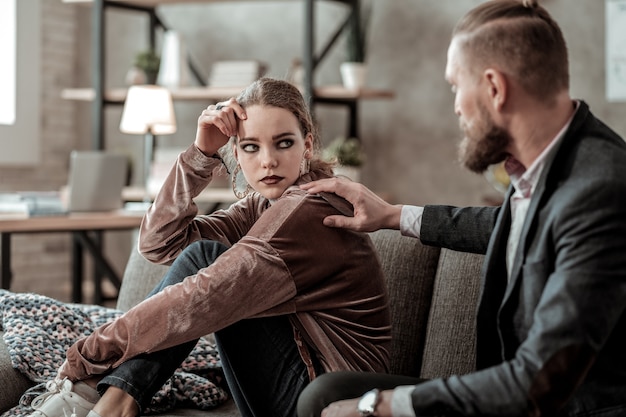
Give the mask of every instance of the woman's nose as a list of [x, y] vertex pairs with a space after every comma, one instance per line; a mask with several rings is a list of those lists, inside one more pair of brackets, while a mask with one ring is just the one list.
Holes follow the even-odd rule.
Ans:
[[265, 168], [275, 167], [277, 164], [277, 159], [274, 153], [270, 150], [262, 152], [262, 166]]

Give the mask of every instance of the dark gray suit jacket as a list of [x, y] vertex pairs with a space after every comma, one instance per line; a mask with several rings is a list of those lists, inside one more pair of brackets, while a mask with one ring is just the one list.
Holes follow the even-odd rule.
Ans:
[[507, 241], [510, 225], [509, 191], [502, 207], [472, 208], [457, 208], [445, 206], [426, 206], [423, 214], [421, 240], [425, 243], [459, 250], [486, 254], [482, 277], [482, 291], [477, 316], [477, 371], [472, 374], [427, 382], [416, 387], [412, 395], [416, 415], [561, 415], [626, 416], [626, 145], [622, 139], [591, 114], [587, 105], [581, 102], [568, 131], [551, 152], [531, 201], [520, 239], [509, 284], [505, 264]]

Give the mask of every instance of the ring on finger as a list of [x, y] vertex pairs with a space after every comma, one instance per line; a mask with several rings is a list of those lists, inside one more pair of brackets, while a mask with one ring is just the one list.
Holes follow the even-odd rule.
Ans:
[[217, 104], [215, 108], [215, 110], [219, 110], [218, 111], [224, 108], [225, 106], [222, 104]]

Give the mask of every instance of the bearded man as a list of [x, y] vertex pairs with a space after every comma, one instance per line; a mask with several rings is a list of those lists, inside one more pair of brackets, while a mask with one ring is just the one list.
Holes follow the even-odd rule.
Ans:
[[[446, 77], [456, 95], [454, 107], [464, 136], [459, 147], [461, 161], [471, 171], [482, 172], [490, 165], [504, 161], [512, 183], [501, 207], [469, 207], [389, 205], [360, 184], [334, 178], [302, 186], [310, 192], [335, 192], [354, 204], [354, 217], [331, 216], [323, 220], [327, 226], [369, 231], [385, 228], [398, 230], [427, 244], [485, 255], [477, 320], [477, 371], [469, 374], [425, 381], [401, 376], [364, 373], [330, 373], [313, 382], [300, 397], [299, 416], [420, 416], [424, 415], [503, 416], [626, 416], [626, 311], [626, 142], [593, 115], [585, 102], [570, 98], [567, 48], [560, 28], [545, 9], [532, 0], [490, 0], [469, 11], [456, 25], [448, 51]], [[371, 406], [358, 409], [359, 395], [372, 388], [361, 401]]]

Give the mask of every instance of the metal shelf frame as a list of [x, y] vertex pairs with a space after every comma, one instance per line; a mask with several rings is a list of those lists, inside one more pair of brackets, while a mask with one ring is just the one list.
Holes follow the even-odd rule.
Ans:
[[[145, 13], [150, 21], [149, 45], [154, 50], [156, 46], [156, 32], [159, 27], [165, 30], [168, 29], [158, 15], [156, 10], [158, 1], [151, 5], [143, 5], [138, 2], [126, 2], [110, 0], [92, 0], [91, 24], [92, 38], [92, 79], [94, 94], [92, 106], [92, 149], [105, 149], [104, 112], [106, 105], [120, 103], [108, 103], [105, 97], [105, 43], [106, 9], [110, 7]], [[325, 98], [315, 96], [314, 72], [319, 64], [337, 42], [346, 28], [351, 25], [355, 31], [360, 31], [360, 0], [325, 0], [346, 4], [349, 8], [349, 12], [344, 22], [340, 24], [321, 49], [320, 53], [316, 55], [315, 46], [316, 41], [315, 26], [315, 5], [318, 0], [303, 0], [304, 12], [304, 43], [302, 60], [304, 71], [304, 94], [312, 110], [315, 103], [320, 103], [346, 106], [350, 112], [348, 134], [354, 137], [358, 137], [358, 98], [351, 97]], [[204, 81], [188, 56], [188, 64], [192, 73], [201, 85], [206, 85]], [[220, 0], [209, 0], [205, 2], [214, 2]]]

